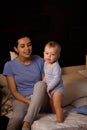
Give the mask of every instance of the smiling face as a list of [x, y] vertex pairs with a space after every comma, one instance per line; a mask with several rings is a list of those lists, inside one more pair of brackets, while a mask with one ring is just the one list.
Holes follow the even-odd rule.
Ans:
[[48, 44], [45, 46], [44, 53], [44, 60], [49, 63], [51, 64], [58, 60], [60, 57], [60, 46], [57, 45], [57, 44], [51, 43], [53, 44]]
[[25, 37], [21, 38], [17, 41], [18, 43], [17, 47], [14, 47], [14, 49], [17, 53], [19, 57], [24, 58], [29, 58], [31, 56], [32, 50], [32, 45], [31, 41], [28, 37]]

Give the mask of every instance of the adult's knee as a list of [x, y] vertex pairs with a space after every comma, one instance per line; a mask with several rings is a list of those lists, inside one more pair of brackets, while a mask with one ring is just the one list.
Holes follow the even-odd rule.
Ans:
[[35, 85], [35, 87], [33, 88], [41, 90], [46, 90], [46, 84], [44, 82], [40, 81], [38, 81]]
[[46, 84], [41, 81], [40, 81], [36, 83], [34, 87], [34, 91], [33, 95], [34, 97], [39, 99], [40, 98], [44, 98], [47, 93], [46, 92]]

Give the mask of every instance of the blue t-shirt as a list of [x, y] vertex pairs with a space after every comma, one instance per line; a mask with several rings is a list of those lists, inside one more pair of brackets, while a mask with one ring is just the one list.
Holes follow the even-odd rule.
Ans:
[[27, 96], [31, 95], [33, 93], [33, 89], [36, 82], [42, 80], [42, 75], [44, 72], [44, 62], [43, 58], [40, 58], [42, 57], [35, 55], [33, 55], [31, 56], [32, 60], [31, 64], [27, 65], [24, 64], [18, 61], [16, 58], [10, 61], [6, 62], [4, 67], [3, 74], [3, 75], [8, 76], [13, 76], [15, 80], [17, 91], [18, 89], [18, 93], [19, 91], [22, 95]]

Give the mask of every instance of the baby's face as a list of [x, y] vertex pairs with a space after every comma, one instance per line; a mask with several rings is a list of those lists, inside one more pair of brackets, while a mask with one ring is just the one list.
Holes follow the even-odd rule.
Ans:
[[46, 62], [53, 63], [58, 60], [58, 59], [60, 55], [58, 51], [58, 47], [57, 46], [53, 47], [46, 46], [44, 52], [44, 59]]

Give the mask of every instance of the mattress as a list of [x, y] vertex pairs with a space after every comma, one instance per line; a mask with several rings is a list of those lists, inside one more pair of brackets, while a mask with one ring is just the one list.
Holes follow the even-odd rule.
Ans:
[[82, 114], [78, 114], [70, 110], [69, 110], [66, 108], [67, 111], [64, 112], [64, 122], [62, 123], [57, 123], [56, 120], [56, 115], [54, 114], [48, 113], [50, 114], [39, 114], [38, 119], [35, 121], [34, 122], [32, 126], [31, 130], [87, 130], [87, 116]]

